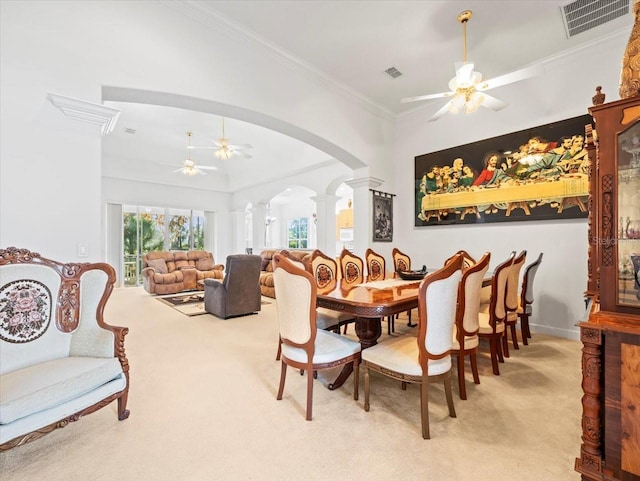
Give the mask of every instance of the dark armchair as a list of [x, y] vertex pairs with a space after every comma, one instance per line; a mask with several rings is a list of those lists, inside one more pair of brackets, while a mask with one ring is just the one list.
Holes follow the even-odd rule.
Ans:
[[204, 279], [205, 289], [204, 302], [206, 311], [218, 317], [226, 319], [232, 317], [247, 315], [261, 310], [261, 296], [259, 284], [259, 280], [261, 265], [261, 258], [257, 255], [236, 254], [228, 256], [226, 262], [225, 276], [223, 280]]

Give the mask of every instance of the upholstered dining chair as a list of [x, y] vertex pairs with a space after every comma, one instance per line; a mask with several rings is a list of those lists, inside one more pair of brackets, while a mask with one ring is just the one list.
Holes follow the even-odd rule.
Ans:
[[523, 250], [514, 260], [509, 272], [506, 289], [505, 300], [506, 315], [505, 322], [505, 334], [503, 338], [503, 349], [505, 357], [509, 357], [508, 337], [510, 333], [514, 349], [519, 349], [516, 331], [517, 322], [519, 318], [517, 313], [519, 306], [520, 273], [526, 260], [526, 250]]
[[307, 372], [307, 389], [306, 420], [312, 420], [312, 409], [314, 373], [319, 370], [341, 366], [353, 362], [354, 400], [358, 400], [358, 390], [360, 355], [361, 349], [360, 343], [335, 333], [317, 328], [316, 316], [317, 286], [312, 274], [296, 266], [284, 256], [277, 254], [272, 259], [279, 331], [281, 342], [281, 377], [276, 400], [282, 400], [286, 377], [287, 367], [290, 366]]
[[398, 249], [394, 247], [392, 251], [392, 256], [394, 264], [394, 272], [403, 271], [411, 271], [411, 261], [410, 256], [402, 252]]
[[451, 386], [451, 377], [452, 363], [451, 359], [452, 335], [456, 317], [456, 306], [461, 276], [462, 256], [459, 258], [424, 278], [420, 285], [418, 302], [419, 316], [418, 337], [403, 336], [386, 339], [362, 352], [365, 393], [364, 408], [367, 413], [370, 409], [369, 397], [370, 393], [370, 371], [374, 370], [389, 377], [399, 380], [403, 383], [420, 383], [422, 438], [430, 439], [428, 405], [429, 383], [443, 380], [450, 417], [456, 417]]
[[467, 252], [464, 250], [458, 250], [452, 257], [448, 258], [445, 262], [445, 264], [451, 260], [457, 255], [459, 254], [463, 255], [463, 268], [466, 269], [470, 267], [476, 263], [475, 259]]
[[206, 311], [220, 318], [226, 319], [255, 313], [261, 310], [261, 296], [259, 282], [261, 263], [260, 255], [235, 254], [227, 256], [226, 263], [225, 276], [223, 280], [208, 278], [204, 279], [204, 306]]
[[[402, 252], [398, 249], [394, 247], [392, 251], [392, 255], [394, 266], [394, 272], [396, 276], [398, 271], [411, 271], [411, 261], [410, 256]], [[407, 327], [416, 327], [418, 324], [413, 324], [411, 320], [412, 310], [407, 311], [408, 320]], [[398, 314], [396, 314], [396, 319], [398, 318]]]
[[[348, 250], [344, 247], [339, 256], [339, 261], [342, 286], [347, 287], [365, 283], [365, 277], [364, 273], [365, 265], [363, 259]], [[343, 333], [347, 333], [347, 326], [345, 325]]]
[[542, 260], [543, 254], [541, 252], [537, 259], [526, 267], [524, 273], [522, 283], [520, 299], [520, 304], [517, 312], [520, 320], [521, 333], [524, 345], [528, 345], [528, 339], [531, 338], [531, 334], [529, 324], [529, 318], [532, 313], [532, 305], [534, 300], [533, 291], [533, 285], [535, 277]]
[[[311, 272], [316, 283], [318, 293], [327, 293], [336, 288], [338, 275], [338, 266], [336, 261], [319, 250], [315, 249], [311, 256]], [[333, 330], [340, 334], [340, 327], [345, 326], [349, 323], [355, 322], [355, 317], [351, 314], [321, 307], [317, 307], [317, 325], [319, 329]]]
[[493, 373], [499, 376], [499, 362], [504, 362], [502, 347], [502, 339], [505, 333], [505, 322], [506, 314], [505, 301], [507, 278], [512, 264], [515, 257], [515, 252], [512, 252], [509, 257], [495, 268], [491, 280], [490, 292], [491, 291], [489, 304], [480, 304], [479, 321], [479, 329], [478, 334], [480, 338], [488, 340], [490, 345], [490, 354]]
[[479, 322], [480, 296], [484, 277], [488, 269], [491, 255], [487, 251], [478, 262], [463, 271], [460, 287], [456, 320], [454, 329], [452, 355], [457, 357], [457, 367], [460, 399], [467, 399], [465, 375], [465, 356], [469, 357], [474, 383], [480, 384], [478, 371], [477, 356], [479, 345]]
[[[365, 260], [367, 267], [367, 281], [377, 281], [386, 279], [386, 262], [384, 257], [369, 248], [365, 252]], [[389, 336], [393, 332], [395, 332], [395, 324], [394, 326], [395, 314], [387, 317], [388, 332]]]

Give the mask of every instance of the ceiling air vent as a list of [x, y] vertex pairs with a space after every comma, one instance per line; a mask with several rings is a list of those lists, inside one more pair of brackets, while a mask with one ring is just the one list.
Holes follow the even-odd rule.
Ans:
[[630, 12], [630, 0], [576, 0], [560, 7], [561, 9], [566, 32], [568, 38], [591, 29], [615, 19], [624, 16]]
[[125, 128], [124, 131], [125, 133], [130, 134], [134, 134], [136, 133], [136, 129], [132, 128]]
[[402, 74], [398, 69], [394, 67], [391, 67], [387, 69], [384, 72], [394, 79], [402, 75]]

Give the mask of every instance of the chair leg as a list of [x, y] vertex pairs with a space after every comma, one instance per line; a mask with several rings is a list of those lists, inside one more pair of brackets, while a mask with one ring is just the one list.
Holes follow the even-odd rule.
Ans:
[[492, 364], [493, 374], [495, 375], [499, 375], [498, 359], [499, 339], [493, 336], [490, 340], [490, 355]]
[[353, 365], [354, 373], [353, 371], [354, 381], [354, 400], [358, 401], [359, 397], [359, 362], [354, 361]]
[[364, 408], [366, 412], [369, 412], [370, 408], [369, 401], [370, 379], [369, 366], [365, 363], [364, 365], [363, 363], [364, 373], [364, 397], [365, 395], [364, 404]]
[[502, 340], [502, 336], [496, 338], [496, 343], [498, 358], [498, 360], [501, 364], [505, 362], [505, 356], [503, 355], [503, 351], [502, 347], [503, 345]]
[[529, 322], [528, 318], [529, 318], [528, 314], [524, 313], [519, 315], [520, 319], [521, 329], [521, 334], [523, 341], [523, 345], [528, 345], [528, 338], [531, 338], [531, 336], [529, 328]]
[[480, 384], [480, 383], [477, 360], [477, 355], [476, 350], [469, 355], [472, 372], [475, 385], [476, 384]]
[[423, 379], [420, 390], [421, 415], [422, 435], [423, 439], [430, 439], [429, 421], [428, 404], [428, 390], [429, 384], [428, 379]]
[[283, 340], [279, 339], [277, 352], [276, 359], [276, 360], [280, 360], [281, 356], [281, 351], [282, 341]]
[[454, 404], [452, 392], [451, 371], [449, 371], [448, 375], [445, 377], [444, 382], [445, 393], [449, 410], [449, 416], [455, 418], [456, 416], [455, 408]]
[[507, 332], [508, 334], [507, 326], [505, 326], [505, 329], [502, 334], [501, 338], [503, 353], [504, 357], [509, 358], [510, 356], [508, 344], [508, 337]]
[[466, 389], [465, 375], [464, 364], [464, 355], [462, 351], [460, 351], [457, 357], [458, 380], [459, 388], [459, 397], [464, 400], [468, 399], [467, 398]]
[[287, 367], [285, 363], [281, 361], [281, 375], [279, 388], [277, 396], [277, 400], [281, 400], [282, 398], [285, 383]]
[[312, 418], [312, 409], [313, 393], [313, 389], [314, 375], [307, 375], [307, 397], [306, 420], [311, 422]]
[[511, 324], [510, 328], [512, 340], [513, 345], [516, 350], [519, 350], [518, 340], [517, 338], [516, 327], [515, 323], [513, 324]]
[[415, 327], [418, 325], [411, 322], [411, 314], [412, 310], [408, 310], [407, 312], [408, 318], [408, 322], [407, 326], [410, 327]]

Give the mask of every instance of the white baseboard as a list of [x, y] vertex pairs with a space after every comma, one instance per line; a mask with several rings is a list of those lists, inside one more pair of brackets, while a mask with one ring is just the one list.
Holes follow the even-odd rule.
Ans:
[[553, 336], [558, 337], [579, 341], [580, 339], [580, 334], [578, 328], [572, 329], [561, 329], [556, 327], [531, 324], [529, 325], [533, 335], [537, 332]]

